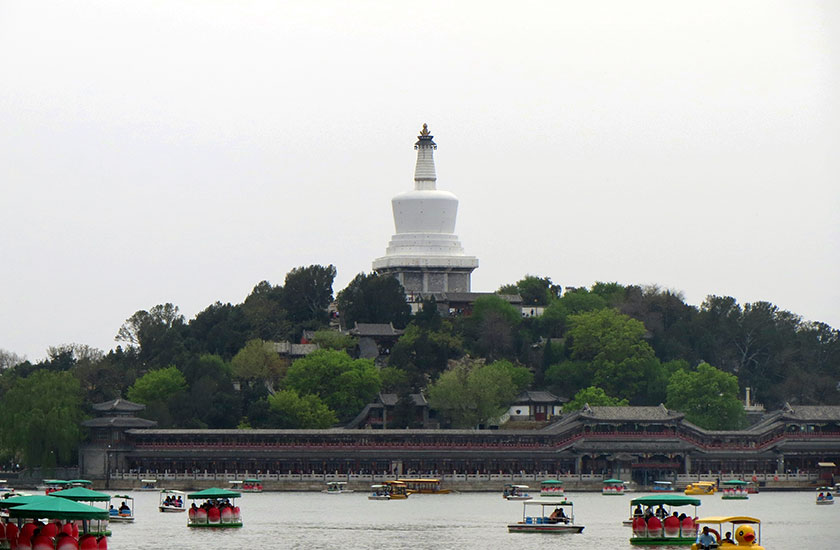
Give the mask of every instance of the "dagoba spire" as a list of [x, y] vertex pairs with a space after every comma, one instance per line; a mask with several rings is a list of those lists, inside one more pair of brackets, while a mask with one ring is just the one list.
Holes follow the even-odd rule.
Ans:
[[454, 194], [436, 188], [436, 174], [433, 153], [437, 147], [427, 125], [424, 124], [415, 146], [417, 153], [413, 188], [392, 198], [392, 208], [396, 232], [392, 237], [386, 250], [386, 255], [373, 261], [373, 269], [379, 274], [392, 273], [403, 286], [408, 295], [453, 292], [470, 292], [470, 274], [478, 265], [478, 260], [472, 256], [467, 256], [455, 232], [458, 200]]
[[432, 190], [436, 189], [436, 175], [433, 152], [437, 147], [430, 132], [426, 123], [424, 123], [417, 141], [414, 146], [417, 151], [417, 157], [414, 180], [416, 190]]

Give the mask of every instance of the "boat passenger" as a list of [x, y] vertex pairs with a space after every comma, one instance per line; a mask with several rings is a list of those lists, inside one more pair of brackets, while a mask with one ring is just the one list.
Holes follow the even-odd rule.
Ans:
[[109, 511], [109, 515], [114, 516], [118, 515], [118, 510], [113, 507], [115, 506], [111, 505], [110, 506]]
[[557, 507], [551, 514], [549, 517], [549, 521], [552, 523], [569, 523], [569, 518], [565, 514], [561, 507]]
[[130, 509], [126, 502], [124, 500], [120, 506], [119, 511], [120, 514], [126, 513], [130, 513]]
[[643, 517], [644, 513], [640, 505], [639, 506], [638, 504], [633, 513], [633, 517]]
[[667, 513], [663, 506], [660, 504], [655, 513], [656, 517], [663, 519], [667, 516]]
[[824, 493], [820, 492], [817, 498], [817, 500], [821, 500], [820, 501], [825, 499], [825, 497]]
[[702, 550], [709, 550], [717, 545], [716, 537], [710, 533], [708, 526], [704, 526], [702, 532], [699, 536], [697, 540], [698, 548]]
[[831, 493], [829, 492], [827, 492], [825, 496], [825, 499], [828, 500], [833, 500], [833, 497]]
[[721, 544], [730, 544], [734, 545], [735, 541], [731, 538], [731, 532], [726, 532], [724, 537], [721, 541]]

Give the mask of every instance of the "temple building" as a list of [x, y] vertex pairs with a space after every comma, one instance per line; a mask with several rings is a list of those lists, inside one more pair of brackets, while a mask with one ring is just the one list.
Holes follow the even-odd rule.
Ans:
[[414, 189], [400, 194], [391, 199], [396, 232], [392, 237], [384, 255], [373, 262], [373, 270], [379, 274], [393, 274], [403, 286], [410, 303], [412, 296], [427, 296], [433, 294], [458, 293], [471, 293], [471, 273], [478, 265], [477, 257], [467, 256], [455, 232], [458, 200], [454, 194], [436, 188], [436, 174], [433, 153], [437, 146], [425, 123], [415, 145], [417, 153], [414, 181]]

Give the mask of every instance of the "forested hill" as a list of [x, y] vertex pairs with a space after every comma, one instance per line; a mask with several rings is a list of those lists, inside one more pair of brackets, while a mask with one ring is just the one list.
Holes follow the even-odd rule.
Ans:
[[[595, 282], [591, 287], [563, 290], [548, 278], [529, 276], [499, 289], [499, 293], [519, 293], [528, 307], [544, 308], [541, 317], [523, 317], [521, 311], [495, 295], [479, 298], [470, 315], [440, 317], [435, 303], [426, 303], [420, 313], [412, 317], [396, 279], [361, 273], [335, 297], [345, 327], [357, 322], [388, 323], [405, 330], [383, 366], [354, 356], [355, 340], [329, 329], [335, 267], [314, 265], [291, 270], [282, 285], [259, 282], [241, 304], [215, 303], [187, 321], [174, 304], [162, 304], [132, 313], [115, 332], [118, 346], [106, 353], [78, 343], [51, 348], [47, 359], [34, 365], [0, 349], [0, 444], [8, 459], [22, 459], [32, 464], [75, 461], [74, 446], [83, 435], [77, 425], [91, 404], [120, 396], [147, 404], [145, 416], [157, 420], [162, 427], [212, 428], [253, 427], [324, 427], [347, 422], [381, 391], [398, 393], [402, 411], [409, 394], [423, 391], [445, 426], [477, 426], [499, 415], [522, 389], [544, 389], [573, 400], [568, 407], [597, 404], [665, 405], [686, 412], [689, 419], [711, 429], [743, 426], [742, 396], [746, 387], [770, 410], [784, 404], [837, 404], [840, 400], [840, 333], [824, 323], [806, 321], [767, 302], [740, 304], [733, 297], [709, 296], [699, 307], [685, 303], [680, 293], [654, 288]], [[314, 330], [322, 350], [291, 364], [264, 342], [299, 341], [304, 330]], [[56, 455], [26, 436], [36, 431], [60, 446]], [[411, 426], [410, 410], [399, 422]]]

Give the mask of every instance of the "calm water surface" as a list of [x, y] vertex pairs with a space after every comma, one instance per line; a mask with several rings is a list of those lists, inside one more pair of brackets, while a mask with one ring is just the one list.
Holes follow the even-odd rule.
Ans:
[[[113, 524], [110, 550], [301, 549], [379, 549], [398, 550], [449, 549], [478, 550], [515, 548], [528, 550], [642, 548], [629, 545], [630, 528], [620, 524], [630, 513], [629, 499], [642, 493], [606, 497], [596, 493], [569, 493], [567, 497], [575, 503], [576, 523], [585, 525], [584, 533], [559, 535], [507, 533], [506, 525], [521, 519], [522, 503], [504, 501], [498, 493], [470, 493], [443, 495], [413, 495], [405, 501], [368, 501], [366, 493], [331, 495], [319, 493], [271, 492], [244, 495], [237, 501], [243, 512], [244, 528], [224, 530], [191, 529], [186, 526], [186, 514], [159, 513], [157, 492], [134, 492], [137, 520], [132, 524]], [[840, 506], [815, 506], [812, 492], [753, 494], [748, 501], [724, 501], [717, 495], [701, 497], [700, 516], [745, 514], [761, 519], [762, 544], [769, 550], [831, 550], [840, 548]]]

